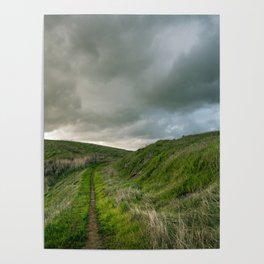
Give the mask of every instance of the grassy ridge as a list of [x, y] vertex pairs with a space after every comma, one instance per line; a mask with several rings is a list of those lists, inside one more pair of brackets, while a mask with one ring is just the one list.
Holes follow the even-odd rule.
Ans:
[[[65, 181], [54, 186], [54, 189], [58, 189], [60, 184], [61, 188], [56, 192], [53, 190], [46, 194], [45, 201], [45, 211], [48, 215], [45, 221], [45, 248], [84, 248], [87, 236], [87, 228], [90, 194], [90, 178], [93, 168], [89, 168], [83, 172], [79, 173], [80, 179], [73, 180], [72, 174]], [[49, 211], [55, 211], [51, 204], [61, 204], [64, 198], [66, 201], [66, 206], [59, 211], [55, 216], [51, 217]], [[72, 186], [70, 186], [75, 184], [78, 188], [77, 189]], [[74, 190], [68, 193], [68, 189]], [[68, 202], [67, 199], [71, 199]]]
[[79, 157], [83, 157], [89, 155], [96, 155], [111, 159], [117, 158], [121, 157], [129, 151], [121, 149], [92, 144], [90, 143], [84, 143], [71, 141], [57, 140], [45, 140], [44, 145], [44, 159], [46, 160], [51, 158], [64, 159], [71, 159]]
[[52, 140], [44, 140], [44, 161], [45, 191], [52, 186], [65, 177], [70, 173], [86, 168], [89, 164], [93, 164], [99, 162], [112, 161], [121, 157], [130, 152], [125, 150], [114, 148], [96, 145], [92, 144], [68, 141]]
[[[101, 169], [97, 176], [97, 198], [100, 225], [106, 234], [107, 247], [116, 248], [143, 248], [219, 248], [219, 132], [212, 132], [203, 134], [185, 137], [178, 140], [171, 140], [159, 141], [125, 157], [117, 162]], [[125, 231], [121, 228], [116, 228], [119, 222], [123, 222]], [[132, 245], [126, 244], [131, 239], [136, 243]], [[132, 226], [137, 222], [137, 227]], [[119, 244], [120, 238], [123, 243]], [[133, 240], [135, 237], [141, 238]]]

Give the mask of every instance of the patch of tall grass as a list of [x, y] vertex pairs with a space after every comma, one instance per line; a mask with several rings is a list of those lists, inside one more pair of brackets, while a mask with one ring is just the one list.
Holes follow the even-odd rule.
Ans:
[[89, 157], [81, 157], [73, 159], [53, 159], [45, 160], [44, 163], [45, 188], [45, 190], [52, 186], [62, 179], [69, 175], [71, 173], [75, 171], [78, 171], [87, 167], [89, 163], [93, 162], [92, 161], [91, 157], [87, 156]]
[[59, 215], [62, 211], [71, 206], [79, 190], [80, 183], [82, 178], [83, 171], [76, 171], [78, 172], [71, 173], [60, 181], [55, 184], [52, 188], [45, 192], [44, 197], [44, 201], [45, 205], [44, 216], [45, 224], [46, 224], [51, 221], [55, 216]]
[[148, 242], [145, 238], [145, 230], [143, 225], [135, 218], [130, 213], [126, 212], [126, 208], [119, 203], [125, 197], [119, 193], [117, 198], [119, 202], [116, 202], [112, 197], [110, 197], [107, 191], [106, 186], [101, 177], [98, 171], [95, 174], [95, 182], [96, 202], [96, 206], [98, 217], [100, 232], [102, 236], [103, 240], [103, 247], [110, 249], [134, 249], [141, 248], [139, 249], [149, 248]]
[[[51, 217], [51, 220], [45, 224], [44, 236], [45, 248], [84, 248], [87, 237], [87, 229], [89, 208], [90, 192], [90, 177], [93, 170], [92, 166], [84, 171], [81, 175], [81, 179], [78, 185], [78, 190], [76, 193], [72, 193], [73, 197], [69, 205], [61, 209], [57, 215]], [[59, 194], [54, 191], [54, 196], [59, 195]], [[48, 206], [44, 209], [48, 211]], [[56, 200], [56, 197], [52, 198]]]
[[[219, 132], [198, 135], [185, 137], [179, 140], [165, 141], [160, 141], [125, 157], [114, 165], [102, 168], [96, 175], [96, 184], [99, 221], [102, 229], [102, 234], [105, 234], [106, 247], [115, 248], [151, 248], [155, 249], [166, 248], [219, 248], [219, 223], [220, 219], [219, 198]], [[134, 241], [131, 245], [128, 241]]]

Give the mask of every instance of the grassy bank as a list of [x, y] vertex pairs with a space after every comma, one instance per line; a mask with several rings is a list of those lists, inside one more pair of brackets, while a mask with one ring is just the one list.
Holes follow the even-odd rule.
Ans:
[[148, 243], [144, 238], [145, 235], [144, 228], [140, 222], [128, 212], [126, 208], [121, 205], [116, 205], [114, 198], [108, 190], [107, 183], [103, 181], [98, 169], [95, 174], [95, 186], [97, 214], [99, 222], [100, 228], [100, 232], [103, 239], [103, 247], [109, 249], [135, 249], [140, 248], [142, 249], [150, 247]]
[[214, 132], [185, 137], [181, 139], [160, 141], [125, 157], [114, 164], [101, 168], [96, 177], [97, 200], [100, 224], [106, 241], [106, 247], [117, 248], [219, 248], [219, 132]]
[[120, 149], [102, 146], [93, 144], [76, 142], [71, 141], [49, 140], [44, 140], [44, 160], [45, 192], [52, 186], [65, 177], [66, 177], [71, 173], [85, 168], [92, 164], [99, 162], [108, 162], [113, 161], [126, 155], [129, 151], [124, 150]]
[[45, 196], [44, 198], [45, 210], [44, 210], [45, 224], [44, 236], [45, 248], [83, 248], [86, 243], [88, 230], [88, 222], [90, 198], [90, 178], [98, 162], [110, 162], [122, 157], [129, 152], [125, 150], [78, 142], [50, 140], [45, 140], [44, 145], [44, 181], [45, 179], [44, 190]]
[[84, 171], [71, 174], [66, 178], [54, 185], [51, 190], [45, 194], [45, 248], [84, 248], [87, 236], [87, 225], [89, 209], [88, 205], [90, 197], [90, 178], [93, 168], [91, 167]]
[[[219, 132], [212, 132], [196, 135], [186, 136], [177, 140], [161, 140], [135, 152], [128, 152], [116, 149], [109, 149], [104, 153], [104, 147], [91, 145], [84, 146], [71, 142], [48, 142], [46, 161], [48, 174], [44, 177], [47, 183], [45, 190], [45, 248], [84, 248], [87, 239], [90, 196], [90, 176], [94, 174], [95, 193], [97, 217], [99, 229], [103, 242], [103, 247], [107, 249], [142, 249], [203, 248], [219, 248], [220, 241], [219, 234], [220, 217], [219, 212], [220, 200], [219, 196], [220, 174], [220, 151]], [[98, 150], [105, 159], [90, 160], [86, 153], [79, 154], [86, 148]], [[97, 152], [89, 155], [99, 156]]]
[[113, 159], [122, 157], [125, 154], [129, 152], [126, 150], [115, 148], [92, 144], [90, 143], [84, 143], [71, 141], [57, 140], [45, 140], [44, 145], [44, 155], [45, 161], [52, 158], [63, 159], [74, 159], [80, 157], [92, 156], [95, 157], [101, 157], [101, 158], [113, 160]]

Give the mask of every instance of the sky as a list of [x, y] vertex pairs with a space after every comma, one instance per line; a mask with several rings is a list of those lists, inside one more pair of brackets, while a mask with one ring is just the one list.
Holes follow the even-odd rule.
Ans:
[[219, 130], [220, 125], [219, 108], [220, 89], [219, 74], [219, 16], [215, 15], [93, 15], [46, 15], [44, 25], [44, 138], [49, 139], [58, 139], [80, 141], [133, 150], [143, 147], [160, 139], [169, 139], [178, 138], [184, 135], [200, 133], [208, 131]]

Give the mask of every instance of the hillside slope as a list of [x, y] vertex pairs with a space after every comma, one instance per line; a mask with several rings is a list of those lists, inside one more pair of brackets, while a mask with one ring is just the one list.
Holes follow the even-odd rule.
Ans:
[[219, 132], [211, 132], [197, 135], [187, 136], [177, 140], [161, 140], [126, 156], [118, 161], [107, 166], [102, 166], [98, 169], [95, 179], [96, 184], [97, 206], [98, 216], [102, 234], [104, 238], [104, 247], [109, 248], [219, 248], [219, 142]]
[[93, 171], [97, 164], [113, 161], [129, 153], [129, 151], [107, 147], [96, 145], [83, 143], [66, 141], [57, 141], [45, 140], [44, 145], [44, 158], [44, 178], [45, 182], [44, 193], [44, 200], [45, 244], [45, 248], [81, 248], [85, 247], [87, 236], [87, 229], [89, 212], [90, 196], [90, 182]]
[[125, 154], [129, 152], [129, 151], [122, 149], [115, 148], [98, 145], [89, 143], [84, 143], [71, 141], [57, 140], [44, 140], [44, 156], [45, 160], [52, 158], [68, 158], [68, 159], [90, 155], [95, 155], [93, 154], [101, 155], [104, 157], [112, 158], [116, 158], [121, 157]]
[[130, 152], [126, 150], [109, 147], [86, 143], [75, 142], [71, 141], [51, 140], [44, 140], [44, 166], [45, 186], [45, 190], [50, 186], [54, 185], [60, 179], [71, 172], [82, 169], [86, 168], [89, 164], [99, 162], [108, 162], [124, 156], [126, 154]]
[[[179, 248], [219, 248], [220, 241], [219, 234], [220, 217], [219, 213], [220, 151], [220, 137], [219, 132], [211, 132], [202, 134], [186, 136], [176, 140], [161, 140], [135, 152], [76, 142], [58, 141], [45, 141], [45, 248], [85, 248], [91, 232], [90, 217], [96, 222], [100, 238], [100, 247], [107, 249], [156, 249]], [[90, 208], [93, 203], [94, 209]]]

